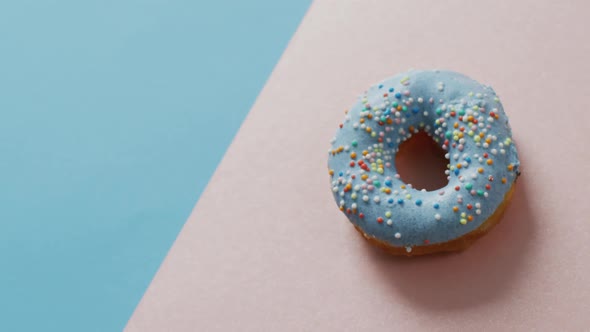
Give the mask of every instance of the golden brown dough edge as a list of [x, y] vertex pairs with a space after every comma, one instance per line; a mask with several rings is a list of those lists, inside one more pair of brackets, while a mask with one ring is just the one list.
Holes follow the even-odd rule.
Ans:
[[484, 235], [496, 225], [500, 222], [505, 210], [512, 198], [515, 186], [514, 182], [510, 189], [505, 195], [504, 199], [492, 215], [481, 225], [476, 229], [456, 239], [447, 242], [421, 246], [413, 246], [411, 252], [407, 252], [406, 247], [396, 247], [389, 244], [364, 233], [360, 227], [353, 225], [356, 229], [369, 243], [393, 255], [415, 256], [443, 252], [459, 251], [468, 248], [476, 240]]

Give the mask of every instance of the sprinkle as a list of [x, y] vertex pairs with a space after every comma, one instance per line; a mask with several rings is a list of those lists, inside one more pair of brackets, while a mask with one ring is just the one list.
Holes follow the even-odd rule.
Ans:
[[437, 213], [437, 214], [434, 215], [434, 216], [437, 221], [441, 220], [441, 215]]
[[401, 238], [401, 234], [398, 232], [394, 234], [394, 236], [396, 239], [400, 239]]
[[418, 201], [417, 199], [415, 203], [417, 206], [421, 206], [422, 204], [422, 200], [418, 199]]

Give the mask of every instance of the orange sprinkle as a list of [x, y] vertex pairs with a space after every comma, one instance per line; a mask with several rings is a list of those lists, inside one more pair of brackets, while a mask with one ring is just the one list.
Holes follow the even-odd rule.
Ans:
[[361, 177], [362, 180], [366, 180], [368, 177], [368, 175], [366, 174], [362, 174]]
[[457, 162], [456, 166], [459, 170], [460, 169], [462, 168], [462, 164], [458, 163]]
[[453, 212], [458, 212], [459, 211], [459, 207], [458, 206], [454, 206], [453, 208]]
[[334, 175], [334, 170], [332, 169], [329, 170], [329, 175], [332, 175], [330, 176]]
[[362, 124], [366, 121], [364, 120], [366, 119], [362, 118], [358, 121]]
[[365, 156], [369, 153], [368, 152], [367, 150], [363, 150], [362, 152], [363, 156]]
[[352, 159], [356, 159], [357, 156], [355, 152], [353, 152], [350, 154], [350, 158]]
[[393, 119], [391, 118], [387, 118], [386, 123], [389, 124], [393, 124]]
[[468, 221], [472, 221], [473, 220], [473, 216], [469, 215], [467, 217]]
[[487, 165], [492, 165], [493, 164], [493, 160], [491, 159], [489, 159], [486, 161]]
[[455, 129], [459, 127], [458, 123], [455, 123], [453, 126]]
[[369, 127], [365, 127], [367, 128], [365, 129], [367, 133], [369, 133], [373, 130]]
[[480, 173], [480, 174], [484, 172], [484, 169], [480, 167], [479, 169], [478, 167], [478, 173]]
[[513, 169], [513, 165], [511, 164], [510, 163], [507, 167], [508, 171], [512, 171]]
[[502, 184], [504, 184], [508, 181], [507, 180], [505, 177], [501, 179]]
[[400, 188], [402, 189], [406, 189], [406, 186], [405, 185], [401, 185]]

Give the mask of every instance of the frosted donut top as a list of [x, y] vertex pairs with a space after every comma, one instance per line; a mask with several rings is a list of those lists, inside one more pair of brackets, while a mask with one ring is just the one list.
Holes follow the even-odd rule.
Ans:
[[[349, 110], [331, 143], [328, 160], [332, 191], [339, 207], [354, 225], [358, 226], [368, 235], [409, 251], [412, 247], [445, 242], [458, 238], [476, 229], [490, 217], [501, 203], [519, 173], [519, 161], [508, 120], [498, 97], [492, 88], [481, 84], [461, 74], [448, 71], [409, 71], [395, 76], [369, 88]], [[420, 131], [425, 131], [446, 151], [448, 182], [445, 187], [434, 191], [417, 190], [401, 181], [394, 162], [400, 143]]]

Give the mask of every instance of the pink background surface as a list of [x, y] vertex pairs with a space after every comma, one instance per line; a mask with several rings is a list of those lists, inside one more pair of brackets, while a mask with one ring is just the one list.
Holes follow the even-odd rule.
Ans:
[[[590, 264], [590, 212], [588, 158], [590, 78], [588, 2], [524, 1], [352, 1], [316, 0], [304, 20], [129, 323], [127, 331], [171, 331], [434, 330], [588, 330], [590, 322]], [[343, 112], [365, 88], [381, 79], [411, 67], [457, 70], [493, 87], [499, 93], [512, 124], [523, 167], [514, 200], [501, 224], [464, 253], [411, 259], [389, 257], [367, 245], [337, 209], [330, 192], [326, 164], [329, 142], [343, 116]]]

